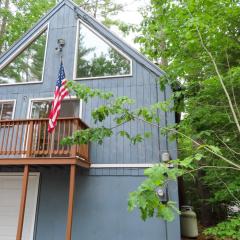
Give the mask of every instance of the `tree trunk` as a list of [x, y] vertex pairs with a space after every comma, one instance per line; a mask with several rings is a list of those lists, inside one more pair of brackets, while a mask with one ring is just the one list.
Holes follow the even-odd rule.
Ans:
[[204, 178], [205, 174], [204, 170], [199, 170], [197, 174], [197, 184], [196, 188], [197, 194], [199, 198], [200, 202], [199, 210], [199, 214], [198, 218], [202, 226], [207, 227], [212, 225], [215, 223], [213, 215], [213, 211], [210, 204], [206, 202], [208, 198], [209, 200], [210, 194], [208, 187], [203, 183], [202, 178], [203, 176]]
[[[0, 39], [3, 39], [3, 37], [6, 32], [7, 21], [7, 17], [8, 16], [4, 15], [1, 20], [0, 23]], [[7, 10], [9, 10], [9, 2], [10, 2], [9, 0], [5, 0], [5, 3], [3, 8]], [[0, 42], [0, 56], [3, 50], [4, 42]], [[1, 3], [2, 5], [2, 2]]]

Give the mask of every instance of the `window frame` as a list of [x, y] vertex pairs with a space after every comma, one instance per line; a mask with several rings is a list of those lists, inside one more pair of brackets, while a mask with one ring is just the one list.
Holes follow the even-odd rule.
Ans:
[[[31, 115], [33, 102], [37, 102], [46, 101], [50, 100], [51, 101], [55, 98], [53, 97], [45, 97], [41, 98], [29, 98], [28, 108], [27, 113], [27, 119], [31, 119]], [[66, 100], [79, 100], [79, 116], [78, 116], [81, 120], [82, 118], [82, 108], [83, 110], [82, 105], [83, 102], [80, 98], [80, 100], [75, 96], [70, 96], [72, 97], [66, 96], [63, 101]]]
[[[16, 103], [16, 99], [5, 99], [7, 100], [3, 99], [5, 100], [0, 100], [0, 104], [5, 103], [13, 102], [13, 106], [12, 117], [8, 120], [13, 120], [15, 115]], [[3, 117], [0, 115], [0, 121], [4, 121], [1, 119]]]
[[49, 29], [49, 23], [47, 23], [36, 31], [36, 33], [35, 33], [13, 53], [0, 65], [0, 71], [2, 70], [16, 58], [25, 50], [26, 50], [28, 46], [32, 44], [40, 35], [46, 31], [46, 42], [45, 46], [44, 55], [43, 65], [42, 72], [41, 81], [28, 82], [12, 83], [8, 83], [0, 84], [0, 87], [3, 86], [19, 85], [32, 84], [39, 84], [43, 83], [45, 69], [47, 50], [48, 43]]
[[[129, 77], [133, 76], [133, 62], [131, 58], [126, 54], [114, 45], [108, 40], [95, 30], [91, 27], [86, 24], [85, 22], [80, 19], [78, 19], [77, 22], [77, 27], [75, 45], [75, 54], [74, 58], [73, 75], [73, 80], [83, 80], [98, 79], [117, 78], [125, 77]], [[77, 75], [77, 64], [78, 50], [79, 32], [79, 25], [82, 24], [90, 31], [94, 34], [111, 47], [115, 50], [121, 55], [129, 61], [130, 67], [130, 72], [129, 74], [117, 75], [102, 76], [92, 77], [84, 77], [78, 78]]]

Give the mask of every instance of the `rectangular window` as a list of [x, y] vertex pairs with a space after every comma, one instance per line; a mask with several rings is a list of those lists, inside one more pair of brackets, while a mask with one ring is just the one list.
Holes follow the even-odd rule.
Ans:
[[4, 102], [0, 102], [0, 120], [8, 120], [13, 119], [14, 109], [15, 102], [13, 101], [2, 101]]
[[[44, 118], [48, 118], [51, 108], [52, 100], [48, 99], [50, 100], [33, 100], [32, 102], [30, 114], [30, 118], [33, 119]], [[59, 117], [79, 117], [80, 109], [80, 101], [76, 99], [64, 99], [61, 104], [61, 108]]]

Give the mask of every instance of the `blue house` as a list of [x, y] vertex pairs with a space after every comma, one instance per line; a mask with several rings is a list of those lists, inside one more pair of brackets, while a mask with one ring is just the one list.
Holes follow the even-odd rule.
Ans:
[[[152, 137], [136, 145], [130, 144], [128, 140], [116, 135], [104, 140], [102, 145], [95, 144], [75, 146], [63, 146], [59, 143], [63, 137], [70, 135], [75, 129], [84, 129], [94, 125], [91, 116], [91, 111], [102, 103], [98, 98], [85, 103], [74, 96], [68, 97], [63, 101], [57, 126], [53, 134], [47, 133], [48, 116], [55, 89], [61, 54], [67, 78], [81, 82], [94, 89], [100, 89], [113, 92], [117, 96], [128, 96], [136, 100], [136, 106], [147, 106], [158, 101], [163, 101], [171, 95], [170, 85], [161, 92], [156, 81], [163, 73], [160, 69], [96, 20], [69, 0], [62, 0], [0, 58], [0, 240], [71, 240], [180, 240], [179, 220], [178, 215], [173, 222], [169, 223], [157, 219], [153, 219], [143, 222], [138, 211], [131, 213], [127, 211], [128, 194], [135, 189], [144, 180], [143, 169], [161, 161], [162, 154], [169, 153], [172, 159], [176, 158], [176, 143], [168, 141], [167, 137], [160, 134], [159, 130], [142, 122], [129, 123], [122, 126], [116, 132], [123, 129], [133, 134], [141, 133], [148, 131], [152, 133]], [[174, 113], [160, 112], [161, 126], [175, 122]], [[178, 202], [178, 191], [176, 183], [170, 183], [167, 190], [169, 199]], [[111, 127], [113, 123], [110, 117], [105, 124]]]

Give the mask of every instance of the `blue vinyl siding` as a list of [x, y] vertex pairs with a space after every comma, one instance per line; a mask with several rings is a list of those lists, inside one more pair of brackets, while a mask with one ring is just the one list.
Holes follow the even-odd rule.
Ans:
[[[0, 57], [0, 64], [2, 63], [36, 32], [38, 28], [49, 22], [48, 41], [43, 79], [43, 83], [5, 86], [0, 86], [0, 100], [11, 99], [16, 99], [15, 119], [26, 119], [28, 109], [29, 99], [38, 98], [52, 97], [55, 87], [60, 60], [55, 51], [58, 39], [63, 38], [66, 43], [63, 52], [63, 60], [67, 79], [73, 79], [76, 34], [78, 17], [84, 21], [118, 47], [132, 59], [133, 75], [126, 77], [78, 80], [90, 87], [113, 92], [117, 96], [127, 96], [136, 100], [134, 107], [147, 106], [157, 101], [163, 101], [172, 94], [169, 85], [165, 91], [160, 91], [156, 81], [163, 72], [130, 47], [120, 40], [90, 16], [78, 9], [74, 12], [74, 6], [69, 0], [65, 0], [60, 3], [42, 19], [7, 52]], [[142, 168], [92, 168], [88, 170], [78, 170], [75, 199], [73, 229], [73, 239], [93, 240], [97, 239], [112, 240], [180, 240], [179, 218], [169, 224], [156, 219], [150, 220], [145, 223], [140, 220], [138, 211], [131, 214], [127, 212], [127, 201], [128, 193], [136, 188], [144, 178]], [[176, 143], [168, 141], [167, 137], [160, 134], [158, 128], [150, 126], [142, 122], [127, 123], [115, 130], [115, 134], [101, 145], [91, 144], [90, 161], [95, 164], [146, 163], [159, 163], [163, 152], [169, 151], [173, 159], [177, 157]], [[41, 167], [33, 169], [41, 172], [41, 184], [39, 193], [38, 216], [36, 220], [36, 240], [60, 240], [65, 238], [65, 232], [68, 192], [68, 178], [69, 172], [67, 167], [50, 167], [46, 168]], [[117, 136], [119, 130], [125, 130], [133, 134], [141, 133], [148, 131], [152, 132], [152, 137], [136, 145], [130, 144], [128, 139]], [[90, 111], [104, 103], [97, 99], [93, 99], [82, 106], [82, 118], [89, 126], [94, 126]], [[161, 121], [160, 126], [164, 127], [167, 123], [174, 123], [174, 114], [160, 112]], [[172, 182], [169, 186], [169, 194], [172, 200], [178, 201], [177, 184]], [[113, 126], [113, 119], [109, 118], [106, 122], [107, 126]], [[0, 167], [0, 171], [7, 170]], [[15, 169], [8, 168], [9, 172]]]

